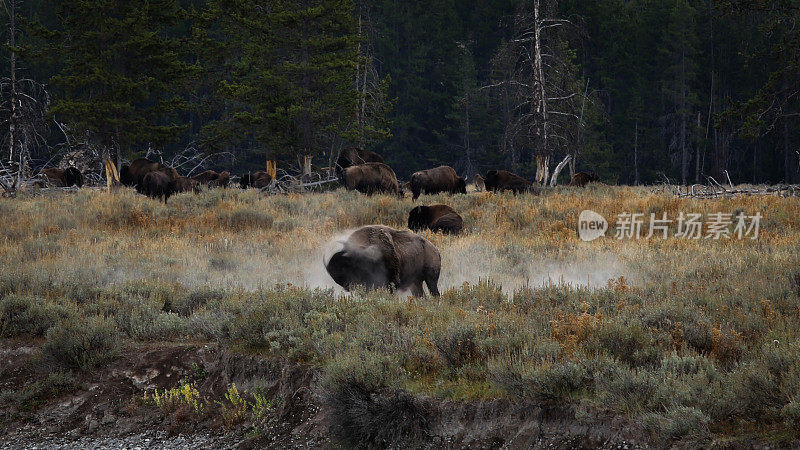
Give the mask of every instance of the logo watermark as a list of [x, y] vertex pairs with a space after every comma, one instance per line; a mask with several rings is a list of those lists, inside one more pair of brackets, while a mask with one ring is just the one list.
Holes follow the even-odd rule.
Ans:
[[[614, 238], [619, 240], [626, 239], [667, 239], [671, 237], [682, 239], [709, 239], [713, 240], [730, 239], [757, 239], [759, 232], [762, 216], [759, 211], [754, 215], [723, 213], [710, 213], [704, 216], [699, 213], [688, 213], [680, 212], [676, 218], [668, 218], [666, 212], [658, 216], [654, 213], [650, 213], [648, 218], [644, 213], [634, 213], [624, 212], [616, 215], [615, 231]], [[608, 221], [601, 215], [591, 210], [585, 210], [580, 213], [578, 223], [578, 234], [581, 239], [588, 242], [605, 235], [609, 227]], [[674, 233], [669, 229], [674, 223], [676, 231]]]
[[580, 213], [578, 227], [579, 237], [583, 240], [588, 242], [596, 239], [604, 235], [608, 229], [608, 222], [602, 215], [590, 210], [585, 210]]

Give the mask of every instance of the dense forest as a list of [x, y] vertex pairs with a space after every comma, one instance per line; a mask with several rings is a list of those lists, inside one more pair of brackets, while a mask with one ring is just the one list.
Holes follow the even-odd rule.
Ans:
[[557, 163], [570, 155], [570, 170], [592, 170], [610, 183], [705, 182], [708, 176], [724, 182], [800, 182], [799, 72], [799, 0], [322, 0], [2, 0], [3, 71], [1, 83], [2, 163], [7, 170], [22, 161], [35, 170], [79, 146], [92, 146], [113, 159], [129, 159], [147, 154], [165, 157], [195, 151], [211, 156], [209, 163], [235, 171], [252, 170], [273, 159], [286, 170], [298, 170], [303, 156], [311, 156], [316, 167], [328, 166], [341, 148], [353, 145], [380, 152], [401, 178], [437, 164], [450, 164], [465, 176], [493, 168], [507, 168], [544, 182]]

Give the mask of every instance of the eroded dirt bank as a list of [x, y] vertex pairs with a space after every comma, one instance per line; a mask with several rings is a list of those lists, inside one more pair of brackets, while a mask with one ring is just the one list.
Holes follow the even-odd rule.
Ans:
[[[0, 437], [0, 447], [39, 448], [67, 445], [82, 447], [259, 448], [338, 448], [343, 447], [386, 448], [633, 448], [653, 445], [639, 428], [621, 419], [599, 411], [577, 411], [572, 407], [542, 409], [537, 406], [502, 400], [463, 402], [447, 402], [432, 398], [413, 396], [403, 391], [371, 391], [362, 386], [345, 386], [330, 393], [321, 387], [317, 371], [305, 366], [244, 356], [212, 345], [151, 344], [145, 347], [129, 348], [105, 368], [89, 373], [78, 374], [72, 388], [28, 408], [5, 401], [0, 414], [2, 428], [7, 431]], [[0, 390], [22, 392], [33, 380], [45, 378], [49, 367], [37, 360], [36, 346], [6, 343], [0, 347]], [[257, 424], [249, 417], [236, 421], [226, 420], [221, 401], [232, 384], [243, 386], [257, 385], [271, 403], [268, 415]], [[141, 400], [146, 392], [175, 388], [190, 381], [211, 406], [202, 415], [182, 408], [166, 411]]]

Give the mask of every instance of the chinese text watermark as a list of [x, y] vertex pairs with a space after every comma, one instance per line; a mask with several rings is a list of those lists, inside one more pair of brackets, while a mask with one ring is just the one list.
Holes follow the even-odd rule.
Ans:
[[[671, 237], [683, 239], [710, 239], [714, 240], [729, 239], [757, 239], [759, 232], [762, 216], [759, 211], [754, 215], [747, 215], [742, 212], [735, 215], [731, 213], [709, 213], [704, 216], [699, 213], [688, 213], [680, 212], [677, 217], [669, 218], [665, 212], [658, 215], [654, 213], [649, 214], [624, 212], [616, 215], [614, 238], [619, 240], [626, 239], [667, 239]], [[578, 233], [580, 238], [585, 241], [591, 241], [605, 235], [609, 227], [608, 221], [601, 215], [591, 210], [585, 210], [580, 213], [578, 224]]]

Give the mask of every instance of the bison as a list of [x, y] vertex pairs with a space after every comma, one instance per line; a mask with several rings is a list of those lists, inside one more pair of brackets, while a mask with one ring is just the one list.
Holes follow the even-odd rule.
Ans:
[[344, 170], [342, 176], [342, 181], [347, 190], [356, 190], [365, 194], [370, 195], [381, 192], [392, 193], [402, 197], [402, 192], [399, 187], [395, 173], [390, 167], [382, 163], [371, 162], [363, 164], [349, 167]]
[[174, 183], [180, 176], [174, 168], [167, 166], [160, 162], [151, 161], [145, 158], [137, 158], [129, 164], [122, 165], [120, 171], [120, 183], [126, 186], [136, 186], [139, 191], [138, 186], [142, 184], [144, 178], [149, 172], [156, 171], [161, 171], [169, 177]]
[[569, 184], [569, 186], [585, 187], [585, 185], [591, 182], [597, 182], [601, 179], [593, 172], [579, 172], [574, 174]]
[[385, 287], [394, 292], [410, 289], [412, 296], [419, 297], [424, 295], [423, 286], [424, 281], [432, 295], [439, 296], [438, 281], [441, 268], [441, 256], [436, 247], [423, 237], [410, 231], [402, 231], [380, 225], [364, 226], [355, 231], [344, 241], [340, 241], [343, 247], [329, 258], [324, 264], [327, 271], [334, 281], [348, 291], [359, 284], [369, 289]]
[[190, 178], [181, 176], [175, 181], [175, 193], [188, 192], [192, 192], [196, 193], [200, 192], [200, 185], [197, 181]]
[[207, 170], [199, 174], [192, 176], [191, 178], [201, 184], [208, 185], [213, 181], [214, 181], [218, 178], [219, 174], [212, 170]]
[[347, 147], [341, 151], [336, 162], [336, 173], [343, 185], [344, 183], [342, 177], [345, 170], [349, 167], [363, 164], [371, 162], [384, 163], [384, 159], [377, 153], [367, 150], [355, 147]]
[[216, 186], [220, 187], [225, 188], [229, 187], [230, 181], [230, 173], [227, 171], [224, 171], [220, 172], [216, 181]]
[[272, 182], [272, 177], [265, 171], [259, 171], [254, 173], [247, 173], [242, 175], [240, 179], [240, 186], [242, 189], [246, 189], [250, 187], [261, 189], [268, 186]]
[[451, 166], [440, 166], [435, 168], [416, 172], [411, 176], [410, 186], [412, 193], [412, 197], [415, 201], [421, 193], [432, 194], [443, 192], [448, 192], [452, 194], [458, 193], [462, 193], [466, 194], [466, 183], [463, 177], [459, 177]]
[[449, 206], [442, 204], [436, 204], [429, 206], [418, 206], [414, 208], [409, 212], [408, 227], [413, 230], [418, 231], [422, 229], [427, 228], [435, 232], [440, 231], [446, 234], [459, 234], [463, 228], [463, 219], [454, 209]]
[[532, 183], [513, 173], [503, 170], [491, 170], [487, 172], [484, 182], [487, 191], [512, 191], [516, 193], [531, 191]]
[[175, 169], [167, 168], [151, 171], [145, 174], [141, 183], [137, 184], [137, 191], [142, 194], [155, 199], [159, 199], [163, 197], [165, 205], [170, 195], [176, 192], [176, 180], [181, 177], [173, 177], [172, 171]]
[[474, 179], [475, 190], [476, 192], [480, 192], [486, 190], [486, 189], [483, 177], [479, 174], [475, 174]]
[[50, 182], [61, 187], [69, 187], [73, 186], [82, 187], [84, 182], [83, 174], [75, 167], [69, 167], [65, 169], [50, 168], [42, 170], [42, 172]]

